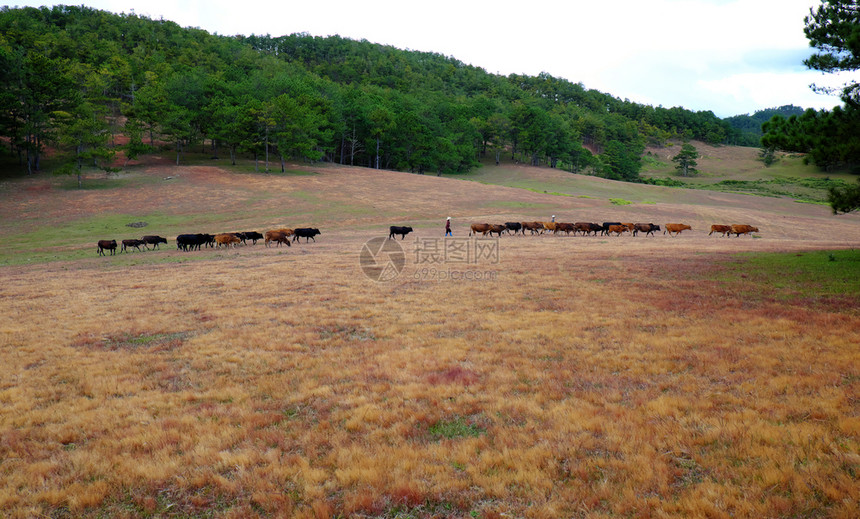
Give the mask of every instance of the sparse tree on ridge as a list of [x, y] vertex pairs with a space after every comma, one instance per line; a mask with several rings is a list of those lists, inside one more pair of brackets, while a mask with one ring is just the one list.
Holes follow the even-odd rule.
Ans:
[[699, 154], [695, 147], [688, 143], [684, 143], [680, 152], [672, 158], [672, 161], [677, 163], [676, 168], [684, 177], [694, 175], [699, 172], [694, 168], [697, 164], [696, 158], [699, 158]]

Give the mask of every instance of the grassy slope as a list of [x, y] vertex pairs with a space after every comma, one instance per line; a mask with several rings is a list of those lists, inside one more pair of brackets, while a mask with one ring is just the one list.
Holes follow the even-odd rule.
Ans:
[[[482, 169], [471, 175], [489, 184], [338, 166], [298, 167], [290, 175], [239, 173], [210, 161], [190, 166], [140, 165], [96, 189], [68, 190], [65, 179], [42, 177], [11, 180], [0, 185], [0, 302], [0, 512], [11, 517], [46, 516], [133, 517], [150, 516], [441, 517], [813, 516], [856, 517], [858, 458], [858, 257], [850, 249], [860, 243], [859, 216], [833, 217], [826, 207], [779, 199], [618, 183], [521, 166]], [[596, 238], [554, 236], [502, 237], [498, 263], [423, 265], [413, 260], [414, 241], [438, 238], [446, 216], [453, 216], [455, 236], [464, 237], [471, 221], [545, 220], [554, 213], [562, 220], [689, 221], [695, 230], [679, 236]], [[321, 227], [317, 243], [182, 253], [172, 248], [176, 233], [264, 229], [286, 225]], [[358, 254], [368, 237], [385, 236], [391, 224], [413, 225], [416, 233], [403, 243], [408, 266], [392, 283], [372, 283], [359, 270]], [[96, 258], [94, 240], [151, 234], [167, 235], [172, 243], [162, 251]], [[759, 224], [759, 239], [707, 237], [709, 222]], [[628, 198], [632, 205], [616, 206], [608, 198]], [[141, 230], [126, 223], [148, 221]]]
[[[727, 146], [715, 147], [696, 141], [695, 145], [701, 156], [698, 161], [699, 174], [693, 177], [681, 177], [677, 175], [671, 158], [678, 153], [679, 147], [675, 145], [662, 148], [649, 148], [643, 158], [642, 178], [667, 178], [686, 183], [688, 187], [715, 191], [794, 199], [799, 201], [822, 203], [826, 200], [827, 187], [856, 181], [853, 176], [845, 173], [825, 173], [812, 166], [804, 165], [800, 156], [780, 154], [778, 162], [767, 168], [758, 158], [759, 149]], [[607, 198], [623, 198], [640, 203], [659, 202], [680, 199], [688, 203], [701, 203], [694, 195], [688, 199], [676, 190], [645, 189], [641, 186], [614, 182], [602, 183], [592, 177], [567, 174], [550, 170], [533, 170], [508, 164], [498, 167], [486, 160], [485, 166], [473, 173], [454, 176], [459, 178], [536, 190], [543, 192]]]

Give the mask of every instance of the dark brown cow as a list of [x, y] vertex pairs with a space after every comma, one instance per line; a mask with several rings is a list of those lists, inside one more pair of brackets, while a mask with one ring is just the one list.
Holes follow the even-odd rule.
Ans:
[[671, 237], [674, 232], [676, 236], [685, 230], [691, 230], [691, 226], [686, 224], [672, 223], [667, 223], [664, 232], [664, 236], [668, 232]]
[[750, 225], [732, 224], [730, 233], [735, 234], [737, 238], [740, 234], [747, 234], [759, 232], [758, 228]]
[[496, 224], [490, 224], [489, 227], [489, 231], [488, 231], [491, 237], [495, 232], [499, 237], [500, 237], [502, 233], [506, 231], [507, 229], [508, 228], [504, 225]]
[[470, 231], [469, 236], [472, 236], [473, 232], [475, 234], [481, 233], [484, 237], [485, 235], [490, 232], [490, 224], [486, 223], [481, 224], [473, 223], [470, 227]]
[[114, 255], [116, 250], [117, 246], [116, 240], [99, 240], [97, 244], [97, 249], [98, 255], [104, 256], [104, 250], [110, 250], [110, 255]]
[[576, 233], [576, 228], [574, 223], [562, 222], [558, 222], [556, 225], [557, 231], [565, 232], [566, 235], [568, 235], [572, 232]]
[[582, 232], [583, 235], [587, 235], [593, 233], [596, 235], [602, 231], [602, 226], [599, 224], [588, 222], [575, 222], [576, 232]]
[[269, 248], [269, 243], [273, 241], [277, 243], [279, 248], [284, 242], [288, 247], [291, 246], [289, 237], [291, 233], [289, 234], [283, 232], [278, 230], [270, 230], [265, 233], [265, 246]]
[[709, 236], [716, 232], [720, 233], [724, 236], [727, 236], [732, 230], [732, 226], [728, 225], [713, 224], [710, 228]]
[[140, 245], [144, 246], [144, 249], [147, 249], [144, 241], [137, 239], [122, 239], [122, 244], [120, 252], [124, 252], [133, 247], [140, 251]]
[[539, 222], [521, 222], [522, 227], [524, 232], [526, 230], [530, 230], [532, 234], [538, 233], [542, 233], [544, 229], [543, 225]]
[[153, 245], [153, 248], [158, 249], [160, 243], [167, 244], [167, 239], [159, 236], [151, 235], [146, 235], [140, 239], [146, 244]]
[[652, 223], [635, 223], [634, 228], [632, 232], [633, 236], [637, 236], [637, 232], [645, 232], [647, 237], [648, 234], [654, 235], [654, 232], [660, 230], [660, 226]]

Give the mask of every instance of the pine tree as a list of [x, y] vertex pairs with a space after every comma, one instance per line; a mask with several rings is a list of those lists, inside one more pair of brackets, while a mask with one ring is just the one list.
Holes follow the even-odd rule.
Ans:
[[672, 158], [672, 161], [677, 163], [676, 168], [682, 175], [686, 177], [692, 175], [698, 174], [698, 171], [695, 167], [697, 164], [696, 159], [699, 158], [699, 154], [695, 147], [688, 143], [684, 143], [680, 152]]

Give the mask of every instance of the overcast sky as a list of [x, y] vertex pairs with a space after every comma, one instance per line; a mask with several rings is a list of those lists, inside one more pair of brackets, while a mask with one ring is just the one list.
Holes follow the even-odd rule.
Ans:
[[[713, 111], [719, 117], [750, 113], [760, 109], [792, 104], [808, 108], [831, 108], [840, 103], [838, 98], [813, 93], [809, 83], [838, 85], [846, 80], [807, 70], [801, 61], [812, 53], [803, 32], [803, 18], [820, 0], [519, 0], [515, 1], [436, 0], [432, 2], [401, 0], [152, 0], [144, 2], [113, 0], [68, 1], [60, 3], [88, 6], [118, 13], [130, 13], [173, 21], [184, 27], [197, 27], [219, 35], [253, 34], [278, 36], [301, 32], [317, 36], [338, 35], [407, 49], [439, 53], [485, 69], [488, 73], [536, 75], [543, 72], [625, 99], [648, 105]], [[55, 5], [43, 2], [13, 1], [2, 5], [23, 6]]]

